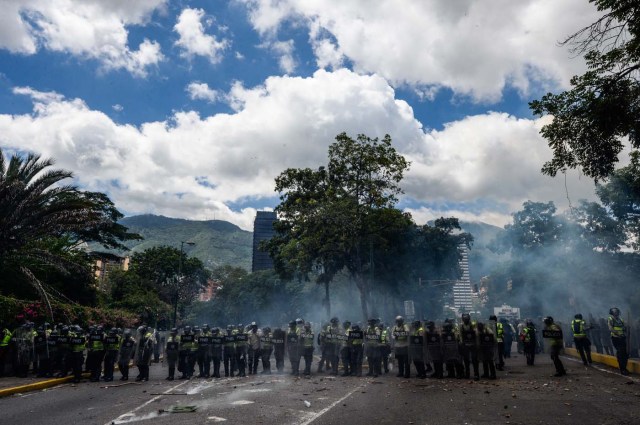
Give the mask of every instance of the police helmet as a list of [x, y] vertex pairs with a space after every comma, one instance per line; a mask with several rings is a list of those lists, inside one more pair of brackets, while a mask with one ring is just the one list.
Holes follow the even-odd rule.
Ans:
[[526, 326], [530, 327], [534, 326], [534, 323], [532, 319], [526, 319], [525, 324]]
[[212, 329], [212, 333], [217, 335], [218, 333], [219, 335], [220, 329], [219, 327], [215, 327], [213, 328]]
[[186, 333], [190, 333], [191, 331], [191, 326], [187, 325], [188, 326], [185, 326], [183, 330], [185, 334]]
[[304, 325], [305, 328], [310, 329], [311, 327], [311, 323], [309, 322], [305, 322]]
[[385, 327], [383, 322], [381, 320], [377, 325], [379, 329], [384, 329], [384, 327]]
[[421, 324], [422, 323], [418, 320], [414, 320], [416, 321], [413, 321], [412, 325], [416, 328], [420, 328]]
[[103, 326], [102, 325], [98, 325], [96, 328], [96, 331], [99, 332], [103, 332], [104, 330]]
[[269, 333], [271, 332], [271, 328], [267, 326], [268, 327], [264, 327], [263, 330], [264, 333]]
[[178, 330], [177, 328], [172, 328], [170, 332], [172, 334], [177, 334]]
[[237, 325], [237, 329], [241, 330], [243, 329], [243, 325], [244, 324], [240, 323]]
[[476, 325], [476, 329], [481, 332], [484, 330], [484, 323], [480, 322], [477, 322]]
[[615, 307], [614, 307], [609, 310], [609, 314], [613, 315], [614, 316], [618, 316], [620, 315], [620, 311], [619, 308]]
[[110, 336], [114, 336], [118, 334], [118, 332], [117, 328], [113, 327], [115, 328], [111, 328], [108, 333], [109, 333]]
[[305, 321], [301, 318], [297, 318], [295, 321], [296, 324], [303, 324], [304, 322]]
[[583, 318], [582, 314], [578, 313], [579, 314], [575, 314], [574, 318], [580, 320], [584, 319]]
[[463, 313], [461, 317], [461, 318], [464, 323], [468, 323], [470, 320], [470, 314], [468, 313]]
[[550, 316], [548, 316], [544, 318], [543, 321], [545, 325], [551, 325], [554, 321], [552, 317]]
[[377, 320], [374, 318], [369, 318], [368, 321], [369, 325], [373, 325], [372, 326], [376, 324]]
[[201, 331], [200, 327], [196, 326], [192, 329], [195, 330], [193, 331], [197, 333]]
[[396, 322], [396, 324], [400, 325], [404, 323], [404, 318], [400, 315], [398, 315], [395, 320]]
[[228, 324], [226, 328], [228, 330], [233, 330], [233, 325], [229, 324]]
[[126, 337], [130, 337], [131, 335], [131, 331], [130, 329], [126, 329], [124, 332], [124, 336]]
[[210, 328], [209, 324], [203, 324], [202, 329], [207, 330], [211, 329]]
[[257, 327], [257, 323], [254, 321], [252, 322], [251, 323], [251, 327]]
[[356, 331], [360, 330], [360, 327], [358, 323], [354, 323], [351, 327], [352, 330]]
[[339, 323], [339, 321], [338, 317], [334, 317], [330, 319], [330, 323], [335, 325]]
[[490, 321], [497, 321], [497, 316], [495, 315], [490, 315], [489, 318]]
[[429, 329], [433, 329], [435, 327], [435, 323], [431, 320], [426, 322], [426, 327]]

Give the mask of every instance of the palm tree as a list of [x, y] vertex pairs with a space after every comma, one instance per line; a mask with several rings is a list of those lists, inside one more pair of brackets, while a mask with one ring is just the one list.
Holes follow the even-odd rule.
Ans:
[[[0, 269], [6, 275], [17, 274], [32, 285], [45, 303], [52, 317], [50, 301], [51, 289], [37, 277], [36, 269], [46, 267], [67, 271], [78, 266], [76, 253], [81, 242], [96, 241], [108, 247], [124, 247], [120, 242], [129, 239], [140, 239], [138, 235], [127, 233], [127, 229], [116, 222], [122, 216], [107, 196], [101, 193], [84, 192], [71, 185], [65, 185], [60, 182], [72, 177], [72, 172], [49, 168], [55, 163], [50, 159], [41, 159], [39, 155], [31, 154], [24, 156], [13, 155], [7, 162], [0, 148]], [[60, 249], [62, 239], [64, 248]]]

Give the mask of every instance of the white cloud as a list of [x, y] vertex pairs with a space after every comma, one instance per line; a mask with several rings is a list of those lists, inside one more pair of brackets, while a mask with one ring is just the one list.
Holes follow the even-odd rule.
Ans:
[[428, 0], [399, 3], [395, 0], [355, 0], [338, 2], [334, 0], [241, 0], [248, 6], [250, 19], [255, 29], [268, 40], [274, 39], [285, 22], [294, 20], [297, 25], [308, 25], [311, 42], [319, 66], [336, 68], [347, 57], [357, 72], [379, 74], [395, 85], [402, 84], [448, 87], [458, 94], [469, 95], [477, 101], [494, 101], [500, 98], [503, 88], [509, 84], [525, 94], [532, 83], [548, 86], [566, 86], [571, 76], [584, 70], [584, 61], [572, 58], [567, 49], [557, 48], [557, 42], [595, 20], [599, 14], [593, 5], [584, 0], [485, 0], [481, 1], [463, 0], [450, 1]]
[[[381, 137], [387, 132], [392, 136], [396, 148], [413, 163], [402, 184], [413, 212], [420, 216], [447, 209], [465, 218], [471, 216], [497, 224], [500, 217], [518, 209], [524, 200], [555, 201], [560, 208], [566, 207], [564, 179], [543, 177], [538, 170], [551, 153], [537, 132], [543, 122], [516, 118], [500, 113], [485, 114], [450, 123], [442, 130], [425, 132], [406, 102], [396, 99], [394, 91], [384, 78], [374, 75], [364, 76], [343, 69], [333, 72], [319, 70], [311, 77], [270, 77], [260, 86], [247, 88], [237, 82], [226, 96], [235, 112], [203, 117], [192, 111], [176, 112], [169, 120], [144, 123], [139, 127], [114, 122], [104, 113], [91, 109], [80, 99], [66, 99], [55, 93], [41, 93], [29, 88], [19, 88], [14, 92], [30, 96], [35, 104], [33, 114], [0, 115], [0, 146], [12, 149], [32, 150], [56, 159], [59, 166], [73, 171], [82, 187], [108, 192], [119, 208], [130, 213], [152, 212], [177, 217], [204, 219], [214, 216], [233, 222], [245, 228], [251, 228], [255, 207], [272, 205], [275, 176], [288, 167], [316, 167], [326, 163], [327, 147], [342, 130], [353, 136], [360, 133]], [[567, 180], [573, 202], [582, 197], [593, 197], [593, 185], [572, 175]], [[419, 205], [447, 205], [453, 206], [427, 209]], [[229, 205], [249, 205], [253, 208], [232, 209]]]
[[122, 105], [118, 104], [114, 104], [113, 106], [112, 104], [112, 109], [117, 112], [119, 112], [123, 111], [124, 107]]
[[278, 56], [278, 63], [281, 70], [289, 75], [294, 72], [297, 65], [293, 55], [295, 49], [293, 40], [282, 41], [272, 40], [260, 45], [261, 48], [268, 49]]
[[218, 92], [212, 89], [205, 83], [196, 82], [192, 82], [185, 88], [192, 100], [205, 100], [209, 102], [215, 102], [218, 98]]
[[164, 60], [158, 42], [145, 39], [136, 50], [131, 50], [128, 44], [128, 32], [126, 27], [132, 25], [145, 25], [153, 13], [164, 8], [166, 0], [144, 0], [133, 2], [122, 0], [107, 1], [93, 0], [5, 0], [2, 5], [3, 11], [0, 17], [0, 47], [15, 53], [31, 55], [36, 53], [41, 48], [71, 54], [82, 58], [98, 60], [105, 70], [124, 69], [138, 76], [146, 75], [148, 68]]
[[[211, 63], [218, 63], [223, 59], [222, 52], [229, 46], [229, 41], [225, 39], [219, 41], [215, 36], [206, 34], [202, 21], [205, 16], [204, 10], [200, 9], [185, 8], [181, 13], [173, 29], [179, 34], [179, 38], [175, 43], [178, 47], [182, 49], [182, 56], [189, 58], [196, 56], [202, 56], [208, 58]], [[212, 21], [207, 20], [207, 26], [211, 26]]]

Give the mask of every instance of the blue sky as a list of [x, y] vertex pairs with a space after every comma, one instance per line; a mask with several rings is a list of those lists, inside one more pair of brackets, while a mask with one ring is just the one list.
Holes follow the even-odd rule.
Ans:
[[[391, 135], [397, 147], [413, 164], [403, 184], [406, 193], [399, 204], [421, 222], [446, 214], [503, 225], [524, 200], [555, 201], [561, 209], [566, 203], [565, 178], [549, 179], [538, 172], [551, 153], [537, 132], [546, 121], [532, 116], [526, 103], [548, 91], [565, 89], [571, 76], [584, 70], [584, 62], [557, 45], [557, 41], [592, 21], [597, 14], [586, 0], [460, 1], [332, 1], [328, 0], [142, 1], [8, 0], [0, 24], [0, 146], [6, 153], [31, 150], [56, 159], [58, 166], [74, 171], [79, 187], [107, 192], [125, 214], [153, 213], [193, 219], [224, 219], [249, 229], [256, 209], [272, 208], [277, 202], [272, 179], [287, 167], [320, 166], [326, 159], [326, 148], [339, 132]], [[568, 173], [566, 178], [571, 198], [593, 197], [593, 184], [576, 173]]]

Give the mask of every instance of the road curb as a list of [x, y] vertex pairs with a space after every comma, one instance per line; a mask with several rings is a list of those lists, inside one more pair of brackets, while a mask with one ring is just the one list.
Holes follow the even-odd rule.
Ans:
[[[619, 366], [617, 358], [614, 356], [596, 353], [592, 351], [591, 357], [594, 362], [601, 363], [606, 365], [617, 369]], [[632, 373], [640, 373], [640, 362], [635, 360], [629, 360], [627, 366], [627, 370]], [[579, 354], [575, 348], [565, 348], [565, 353], [571, 356], [576, 358], [580, 358]]]
[[10, 396], [15, 394], [27, 392], [40, 390], [53, 387], [61, 384], [69, 382], [73, 380], [73, 376], [68, 376], [68, 377], [52, 379], [33, 383], [25, 385], [8, 388], [0, 390], [0, 398]]

